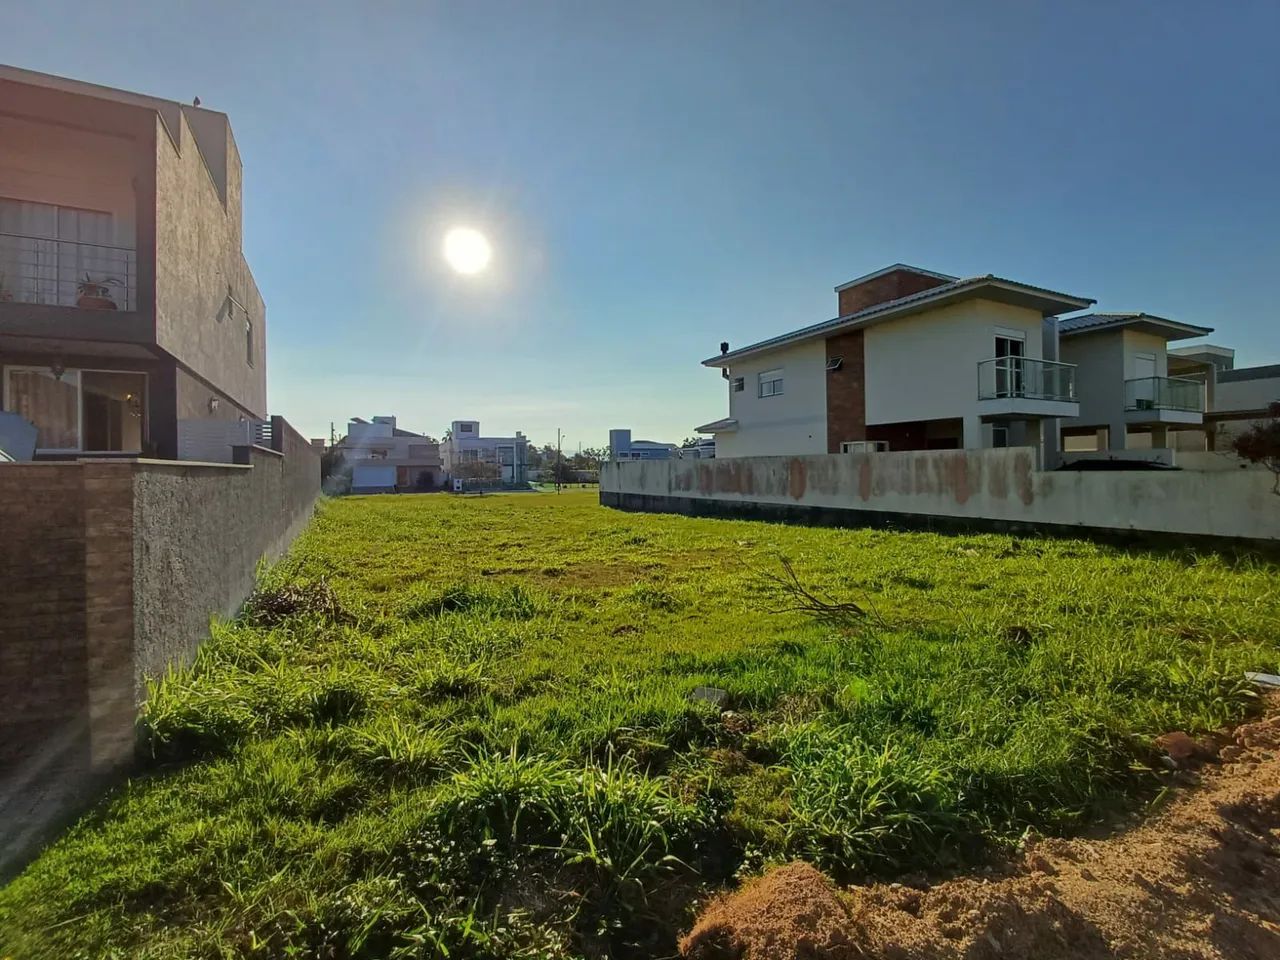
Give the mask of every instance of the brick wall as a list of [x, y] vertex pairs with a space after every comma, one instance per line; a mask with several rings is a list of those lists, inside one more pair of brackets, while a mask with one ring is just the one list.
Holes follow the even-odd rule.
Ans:
[[839, 453], [841, 442], [866, 439], [865, 358], [863, 330], [858, 330], [828, 338], [826, 342], [826, 358], [842, 357], [841, 369], [827, 372], [826, 394], [828, 453]]
[[88, 701], [85, 577], [84, 490], [79, 471], [51, 463], [0, 465], [0, 583], [0, 706], [4, 718], [0, 726], [0, 770], [41, 760], [43, 734], [54, 728], [63, 733], [56, 752], [76, 763], [88, 763], [87, 705]]
[[916, 273], [908, 270], [895, 270], [838, 292], [838, 302], [839, 316], [847, 316], [874, 305], [925, 291], [945, 284], [949, 281]]
[[80, 804], [100, 782], [128, 766], [134, 755], [136, 710], [145, 693], [147, 679], [161, 676], [170, 665], [188, 663], [207, 634], [211, 616], [232, 616], [253, 585], [258, 560], [278, 556], [309, 521], [320, 484], [319, 454], [282, 420], [275, 423], [279, 451], [238, 447], [241, 464], [192, 464], [173, 461], [123, 460], [0, 465], [0, 878], [70, 808]]

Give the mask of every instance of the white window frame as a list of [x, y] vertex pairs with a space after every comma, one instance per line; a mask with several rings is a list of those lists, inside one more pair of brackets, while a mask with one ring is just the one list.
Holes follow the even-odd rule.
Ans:
[[[758, 373], [758, 398], [765, 398], [783, 395], [785, 382], [784, 368], [776, 368]], [[767, 386], [769, 392], [765, 391]]]
[[841, 454], [858, 453], [888, 452], [889, 446], [888, 441], [878, 440], [863, 440], [859, 441], [841, 441], [840, 450]]
[[[76, 405], [76, 431], [79, 445], [74, 448], [36, 448], [36, 454], [54, 454], [58, 455], [77, 454], [131, 456], [141, 456], [142, 449], [122, 451], [84, 449], [83, 398], [82, 373], [134, 374], [143, 378], [142, 412], [142, 429], [140, 433], [144, 447], [147, 442], [150, 424], [147, 410], [150, 394], [149, 375], [144, 371], [121, 369], [93, 368], [67, 368], [59, 379], [64, 380], [74, 374], [78, 401]], [[5, 365], [4, 369], [3, 386], [4, 411], [15, 412], [11, 391], [11, 372], [50, 373], [50, 367], [38, 365]]]

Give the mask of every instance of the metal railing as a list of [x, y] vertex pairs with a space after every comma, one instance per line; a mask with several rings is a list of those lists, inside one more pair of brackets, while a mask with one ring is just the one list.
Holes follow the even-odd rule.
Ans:
[[1125, 380], [1125, 411], [1168, 410], [1195, 412], [1204, 412], [1203, 384], [1196, 379], [1160, 377], [1154, 376]]
[[1015, 356], [1003, 356], [978, 362], [978, 400], [1013, 398], [1059, 401], [1075, 401], [1075, 364]]
[[86, 309], [135, 310], [137, 303], [137, 257], [135, 249], [91, 243], [0, 233], [0, 301], [79, 307]]

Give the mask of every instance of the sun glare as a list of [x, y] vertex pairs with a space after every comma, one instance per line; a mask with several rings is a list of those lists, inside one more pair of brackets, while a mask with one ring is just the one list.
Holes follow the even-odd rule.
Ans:
[[446, 261], [457, 273], [465, 275], [474, 275], [484, 270], [489, 264], [492, 254], [490, 244], [484, 235], [475, 229], [464, 227], [456, 227], [449, 230], [444, 237], [443, 254]]

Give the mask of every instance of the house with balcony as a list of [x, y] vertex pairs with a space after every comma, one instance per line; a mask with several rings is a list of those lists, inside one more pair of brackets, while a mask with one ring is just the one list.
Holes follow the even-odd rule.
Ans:
[[[1203, 433], [1207, 394], [1214, 382], [1213, 376], [1171, 375], [1168, 342], [1211, 334], [1211, 328], [1140, 313], [1092, 313], [1065, 318], [1058, 323], [1061, 359], [1075, 365], [1080, 413], [1061, 422], [1064, 449], [1075, 451], [1169, 448], [1174, 430]], [[1179, 362], [1175, 356], [1172, 366], [1177, 371]]]
[[444, 471], [448, 479], [495, 479], [506, 485], [522, 485], [528, 482], [528, 439], [522, 432], [516, 430], [515, 437], [485, 437], [480, 434], [480, 423], [475, 420], [459, 420], [451, 423], [449, 432], [440, 445]]
[[398, 428], [396, 416], [375, 416], [369, 421], [355, 417], [349, 421], [346, 434], [334, 447], [351, 471], [351, 493], [388, 493], [401, 491], [439, 489], [445, 482], [438, 441], [430, 437]]
[[227, 115], [200, 107], [0, 65], [0, 409], [35, 424], [37, 458], [137, 455], [176, 459], [211, 420], [232, 425], [266, 418], [265, 307], [242, 251], [242, 165]]
[[1056, 421], [1080, 415], [1074, 367], [1058, 358], [1057, 316], [1090, 307], [1094, 300], [992, 275], [960, 278], [898, 263], [837, 286], [837, 317], [733, 350], [727, 342], [704, 365], [721, 369], [728, 392], [728, 416], [696, 428], [715, 437], [716, 458], [887, 450], [953, 449], [1029, 445], [1056, 453]]

